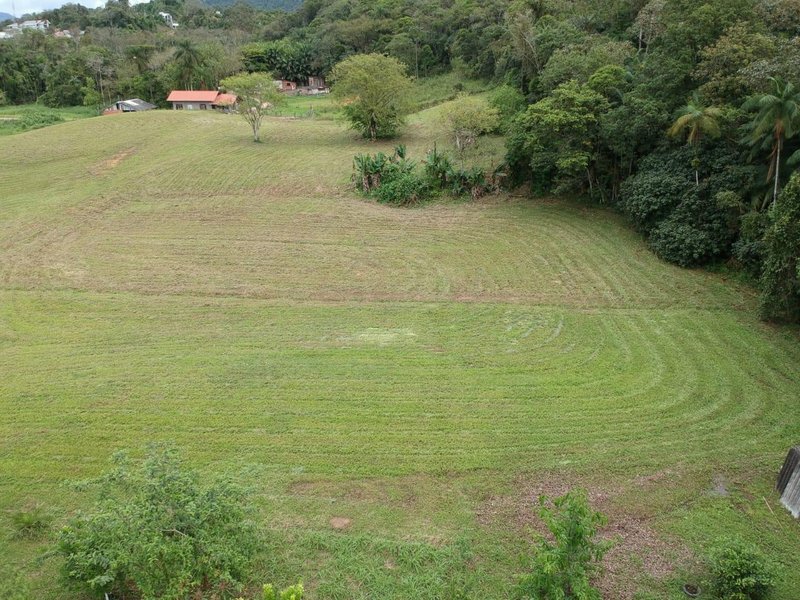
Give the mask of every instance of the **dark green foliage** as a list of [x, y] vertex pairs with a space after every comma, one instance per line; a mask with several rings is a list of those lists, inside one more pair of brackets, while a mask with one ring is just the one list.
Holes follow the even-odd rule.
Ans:
[[717, 540], [711, 551], [709, 559], [713, 587], [712, 592], [719, 598], [725, 600], [765, 600], [770, 597], [775, 584], [775, 574], [774, 569], [757, 547], [737, 538]]
[[62, 572], [67, 581], [97, 594], [105, 592], [117, 597], [178, 599], [228, 596], [239, 590], [256, 544], [255, 530], [249, 519], [249, 508], [244, 491], [230, 480], [221, 480], [210, 485], [202, 485], [198, 474], [185, 466], [173, 449], [153, 446], [142, 461], [130, 460], [126, 454], [115, 454], [113, 471], [93, 483], [99, 488], [99, 499], [94, 508], [72, 519], [60, 534], [57, 550], [64, 560]]
[[739, 238], [733, 245], [733, 256], [750, 276], [756, 280], [760, 277], [764, 259], [765, 249], [764, 236], [769, 224], [769, 217], [767, 213], [753, 211], [741, 216]]
[[316, 75], [313, 66], [313, 50], [309, 44], [280, 40], [281, 41], [248, 44], [241, 49], [245, 68], [249, 71], [262, 71], [272, 73], [276, 78], [305, 83], [309, 76]]
[[598, 540], [598, 528], [605, 524], [605, 516], [591, 509], [585, 490], [573, 490], [549, 504], [546, 497], [540, 498], [540, 516], [545, 523], [552, 536], [552, 541], [542, 537], [538, 542], [531, 568], [531, 573], [524, 576], [520, 582], [516, 597], [526, 600], [601, 600], [600, 592], [591, 585], [591, 578], [599, 571], [599, 563], [610, 547], [610, 542]]
[[[621, 206], [639, 230], [648, 233], [654, 229], [679, 204], [683, 194], [688, 190], [691, 184], [687, 177], [664, 169], [649, 168], [643, 163], [641, 171], [623, 183], [621, 191]], [[653, 166], [657, 166], [657, 161], [653, 160]]]
[[648, 241], [649, 245], [658, 256], [670, 262], [686, 267], [692, 266], [706, 262], [714, 255], [714, 245], [712, 239], [707, 233], [696, 227], [677, 218], [671, 218], [662, 222], [652, 233]]
[[499, 131], [504, 132], [508, 131], [513, 119], [526, 108], [525, 96], [517, 89], [509, 85], [501, 85], [494, 90], [489, 98], [489, 105], [497, 110], [500, 118]]
[[620, 206], [638, 229], [648, 236], [648, 244], [661, 258], [682, 266], [697, 266], [730, 255], [737, 235], [740, 208], [738, 204], [719, 202], [729, 193], [746, 192], [753, 178], [752, 169], [738, 165], [736, 154], [718, 147], [705, 153], [706, 159], [700, 167], [700, 185], [695, 184], [690, 158], [693, 150], [685, 146], [655, 153], [642, 160], [639, 172], [626, 180], [622, 186]]
[[571, 81], [560, 86], [550, 95], [532, 105], [514, 119], [509, 129], [507, 148], [507, 158], [514, 181], [531, 180], [537, 192], [573, 190], [592, 191], [597, 181], [595, 168], [599, 150], [598, 145], [600, 116], [609, 108], [606, 98], [584, 85]]
[[769, 217], [769, 225], [764, 238], [764, 260], [761, 278], [761, 312], [765, 318], [800, 321], [800, 173], [795, 173], [788, 184], [781, 193]]

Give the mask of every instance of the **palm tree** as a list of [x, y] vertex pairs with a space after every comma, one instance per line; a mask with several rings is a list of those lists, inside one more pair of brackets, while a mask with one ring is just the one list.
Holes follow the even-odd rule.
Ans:
[[785, 141], [797, 134], [800, 129], [800, 91], [791, 82], [786, 82], [779, 78], [770, 78], [773, 83], [773, 92], [753, 97], [744, 104], [744, 108], [748, 110], [758, 110], [753, 121], [750, 141], [752, 145], [762, 144], [760, 146], [771, 148], [769, 169], [767, 179], [774, 178], [773, 193], [773, 205], [777, 199], [779, 183], [781, 154]]
[[717, 137], [721, 134], [718, 120], [721, 114], [721, 110], [714, 106], [709, 107], [705, 106], [696, 91], [691, 100], [684, 106], [679, 109], [677, 118], [668, 131], [668, 135], [675, 137], [683, 136], [687, 131], [687, 142], [694, 150], [694, 156], [693, 165], [695, 169], [696, 183], [699, 187], [699, 143], [704, 136]]
[[196, 45], [190, 39], [184, 39], [177, 42], [173, 57], [177, 64], [180, 84], [191, 90], [196, 71], [200, 68], [202, 61], [202, 56]]

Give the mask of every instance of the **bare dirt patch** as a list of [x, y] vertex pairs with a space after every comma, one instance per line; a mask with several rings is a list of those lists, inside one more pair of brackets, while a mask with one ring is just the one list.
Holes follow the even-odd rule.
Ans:
[[135, 148], [131, 147], [121, 151], [109, 158], [96, 164], [89, 169], [90, 173], [95, 176], [101, 176], [111, 171], [115, 168], [125, 159], [134, 153]]
[[332, 517], [329, 522], [332, 528], [336, 530], [345, 530], [349, 528], [352, 524], [352, 520], [348, 518], [344, 517]]
[[673, 573], [678, 566], [689, 561], [690, 554], [686, 547], [655, 530], [652, 516], [638, 514], [633, 510], [620, 505], [616, 500], [629, 489], [653, 484], [669, 478], [669, 472], [659, 472], [618, 484], [598, 485], [558, 473], [549, 473], [537, 476], [535, 480], [521, 479], [516, 482], [517, 493], [488, 497], [477, 510], [476, 517], [480, 525], [497, 527], [501, 523], [506, 523], [520, 535], [529, 537], [533, 534], [548, 535], [547, 530], [538, 515], [539, 497], [543, 495], [553, 499], [577, 487], [586, 488], [591, 506], [607, 516], [609, 522], [601, 529], [600, 537], [614, 541], [614, 545], [604, 558], [602, 575], [595, 582], [605, 598], [620, 600], [630, 600], [636, 591], [634, 583], [642, 574], [657, 579], [664, 579]]

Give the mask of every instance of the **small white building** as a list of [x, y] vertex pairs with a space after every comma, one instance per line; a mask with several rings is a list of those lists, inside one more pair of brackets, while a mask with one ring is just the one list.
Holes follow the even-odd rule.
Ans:
[[166, 12], [158, 12], [159, 15], [164, 21], [167, 26], [173, 29], [177, 29], [179, 27], [179, 23], [176, 22], [171, 14]]
[[47, 30], [50, 26], [49, 20], [26, 20], [19, 24], [19, 29], [38, 30], [43, 31]]

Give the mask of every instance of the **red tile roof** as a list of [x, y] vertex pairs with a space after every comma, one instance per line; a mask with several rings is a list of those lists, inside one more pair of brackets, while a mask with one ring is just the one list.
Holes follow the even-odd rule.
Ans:
[[225, 106], [230, 105], [236, 104], [237, 98], [236, 94], [220, 93], [216, 99], [212, 104]]
[[167, 102], [205, 102], [212, 103], [216, 100], [219, 93], [218, 91], [196, 91], [174, 90], [168, 95]]

